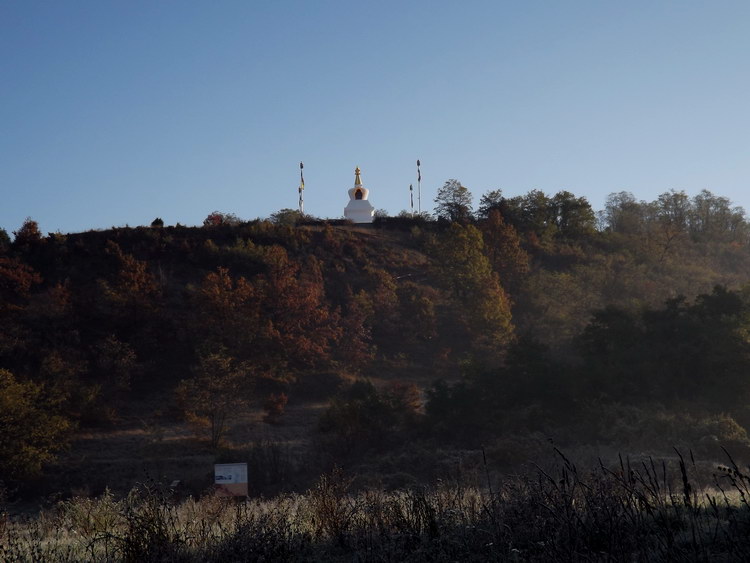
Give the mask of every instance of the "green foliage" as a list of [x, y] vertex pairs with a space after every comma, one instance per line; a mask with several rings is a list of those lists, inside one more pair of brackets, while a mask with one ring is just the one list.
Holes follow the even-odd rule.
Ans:
[[551, 425], [564, 419], [571, 408], [576, 389], [567, 367], [554, 359], [546, 347], [527, 337], [516, 340], [509, 348], [503, 366], [489, 366], [476, 362], [466, 363], [460, 380], [452, 384], [438, 379], [427, 392], [426, 412], [428, 424], [433, 434], [439, 438], [477, 447], [493, 436], [499, 436], [508, 431], [527, 431], [546, 430]]
[[271, 222], [277, 225], [294, 226], [305, 217], [303, 215], [299, 210], [296, 210], [285, 208], [271, 214], [270, 218]]
[[[576, 412], [586, 420], [592, 421], [617, 404], [639, 406], [660, 402], [669, 409], [686, 408], [701, 412], [745, 414], [744, 408], [750, 398], [750, 384], [746, 376], [750, 368], [750, 305], [744, 292], [731, 292], [718, 286], [712, 293], [700, 295], [692, 304], [681, 298], [669, 300], [662, 309], [644, 309], [637, 312], [611, 307], [598, 311], [576, 341], [578, 354], [554, 355], [544, 346], [530, 338], [521, 338], [509, 348], [504, 364], [498, 368], [487, 368], [477, 364], [469, 364], [461, 380], [453, 385], [438, 382], [428, 394], [427, 415], [435, 435], [476, 439], [513, 427], [526, 431], [549, 431], [560, 423], [570, 425], [569, 413]], [[575, 430], [582, 439], [599, 440], [602, 434], [588, 434], [586, 427], [593, 427], [589, 421]], [[615, 415], [608, 426], [618, 425], [619, 418]]]
[[500, 209], [508, 221], [521, 231], [527, 233], [533, 233], [543, 246], [549, 245], [554, 238], [570, 239], [578, 239], [592, 235], [596, 226], [596, 216], [586, 198], [578, 197], [567, 191], [561, 191], [551, 197], [540, 190], [532, 190], [528, 194], [505, 200], [491, 207]]
[[590, 205], [585, 197], [577, 197], [573, 194], [567, 191], [559, 191], [552, 199], [551, 205], [554, 207], [556, 213], [555, 222], [559, 236], [568, 239], [578, 239], [593, 234], [595, 229], [596, 221], [595, 215]]
[[11, 244], [11, 240], [6, 230], [1, 228], [0, 229], [0, 253], [3, 253], [7, 251]]
[[505, 218], [520, 231], [526, 233], [533, 233], [541, 241], [546, 244], [558, 233], [557, 223], [558, 211], [555, 206], [553, 199], [540, 190], [533, 190], [523, 196], [517, 196], [506, 200], [504, 212]]
[[717, 286], [712, 293], [700, 295], [692, 305], [683, 298], [669, 300], [662, 310], [644, 310], [639, 316], [612, 307], [598, 313], [579, 339], [579, 345], [590, 375], [592, 388], [613, 398], [631, 400], [658, 399], [662, 401], [684, 400], [723, 408], [740, 406], [750, 398], [750, 385], [744, 376], [750, 368], [750, 345], [746, 336], [750, 327], [750, 307], [741, 294]]
[[72, 427], [70, 421], [56, 413], [58, 404], [46, 396], [44, 388], [34, 383], [18, 381], [11, 372], [0, 368], [0, 481], [12, 482], [27, 480], [40, 475], [44, 465], [55, 459], [55, 453], [67, 445]]
[[456, 179], [450, 179], [440, 188], [434, 201], [436, 205], [435, 212], [438, 217], [451, 221], [466, 222], [472, 218], [472, 193]]
[[323, 432], [335, 435], [337, 447], [349, 452], [361, 452], [371, 448], [380, 448], [388, 443], [401, 438], [414, 427], [419, 416], [420, 402], [418, 389], [412, 384], [395, 383], [383, 390], [379, 390], [369, 381], [359, 380], [332, 400], [330, 405], [319, 420], [319, 429]]
[[510, 305], [496, 273], [492, 271], [489, 260], [485, 254], [482, 234], [472, 225], [463, 226], [453, 222], [442, 237], [436, 240], [428, 249], [435, 262], [435, 274], [450, 291], [457, 303], [454, 313], [458, 318], [462, 318], [469, 328], [471, 338], [477, 347], [491, 353], [499, 354], [510, 340], [513, 334]]
[[502, 195], [502, 190], [498, 189], [489, 191], [482, 195], [477, 212], [477, 217], [480, 219], [487, 219], [492, 211], [501, 211], [504, 204], [504, 199]]

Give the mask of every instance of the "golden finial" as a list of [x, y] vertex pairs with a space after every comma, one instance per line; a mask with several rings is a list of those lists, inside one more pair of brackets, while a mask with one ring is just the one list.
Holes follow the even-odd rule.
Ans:
[[361, 172], [359, 167], [356, 167], [355, 170], [355, 186], [360, 185], [362, 185], [362, 180], [361, 182], [360, 174]]

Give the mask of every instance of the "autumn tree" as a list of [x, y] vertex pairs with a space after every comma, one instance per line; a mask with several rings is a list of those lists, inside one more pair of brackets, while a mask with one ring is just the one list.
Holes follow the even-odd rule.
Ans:
[[234, 226], [238, 225], [242, 222], [241, 219], [234, 214], [217, 211], [213, 211], [204, 219], [203, 224], [204, 227], [216, 227], [226, 225]]
[[472, 215], [472, 193], [456, 179], [450, 179], [440, 188], [434, 201], [436, 202], [435, 212], [437, 216], [452, 221], [465, 222], [471, 219]]
[[37, 222], [28, 217], [27, 218], [18, 230], [13, 232], [14, 236], [13, 246], [20, 249], [28, 249], [29, 247], [38, 243], [42, 240], [42, 235], [39, 229]]
[[42, 279], [32, 268], [17, 258], [4, 255], [0, 255], [0, 314], [23, 309], [27, 305], [32, 287], [41, 283]]
[[373, 306], [373, 310], [368, 320], [375, 340], [385, 342], [399, 341], [402, 335], [402, 328], [399, 317], [398, 310], [397, 284], [392, 274], [381, 268], [374, 267], [367, 264], [364, 268], [364, 272], [367, 276], [364, 289]]
[[274, 380], [290, 380], [299, 371], [325, 367], [331, 359], [331, 344], [341, 336], [340, 318], [326, 303], [320, 263], [313, 257], [309, 257], [302, 266], [290, 258], [284, 248], [274, 245], [261, 249], [260, 258], [265, 271], [249, 280], [241, 276], [234, 278], [225, 267], [206, 275], [196, 296], [198, 316], [197, 336], [228, 348], [231, 353], [244, 360], [252, 359], [258, 372]]
[[248, 367], [239, 364], [223, 350], [201, 357], [193, 377], [181, 381], [176, 390], [176, 398], [186, 417], [200, 432], [207, 431], [211, 447], [215, 448], [219, 446], [233, 418], [249, 405], [251, 397], [252, 382]]
[[0, 255], [0, 368], [6, 368], [25, 376], [38, 365], [39, 359], [42, 355], [40, 334], [33, 330], [29, 321], [30, 290], [34, 285], [41, 283], [41, 279], [34, 271], [19, 260]]
[[321, 262], [313, 256], [307, 258], [302, 266], [290, 259], [286, 251], [281, 246], [272, 246], [267, 249], [264, 259], [268, 269], [259, 281], [263, 289], [262, 310], [265, 318], [272, 322], [273, 338], [266, 351], [272, 354], [276, 364], [281, 366], [287, 363], [294, 369], [312, 369], [326, 366], [331, 359], [331, 344], [341, 336], [339, 317], [330, 310], [326, 302]]
[[356, 373], [369, 364], [374, 356], [374, 348], [372, 344], [372, 331], [371, 320], [374, 314], [374, 304], [366, 291], [361, 290], [355, 294], [352, 290], [350, 285], [346, 284], [343, 291], [344, 297], [339, 316], [340, 318], [341, 336], [336, 343], [335, 347], [336, 359], [348, 367], [351, 371]]
[[102, 290], [107, 300], [126, 321], [129, 327], [138, 326], [144, 315], [150, 312], [155, 306], [160, 293], [159, 287], [149, 270], [146, 262], [135, 259], [132, 255], [124, 253], [118, 244], [113, 241], [108, 241], [106, 252], [113, 257], [117, 268], [117, 273], [108, 281], [103, 279], [100, 283]]
[[506, 222], [498, 209], [492, 209], [489, 213], [487, 219], [481, 226], [483, 236], [485, 252], [494, 271], [500, 275], [503, 282], [516, 288], [522, 277], [529, 272], [529, 257], [526, 251], [522, 248], [520, 238], [514, 227]]
[[261, 330], [269, 323], [261, 318], [261, 294], [244, 276], [232, 277], [227, 268], [219, 267], [213, 272], [207, 273], [195, 295], [195, 310], [198, 316], [195, 327], [198, 337], [213, 342], [215, 346], [226, 346], [235, 354], [243, 354], [256, 340]]

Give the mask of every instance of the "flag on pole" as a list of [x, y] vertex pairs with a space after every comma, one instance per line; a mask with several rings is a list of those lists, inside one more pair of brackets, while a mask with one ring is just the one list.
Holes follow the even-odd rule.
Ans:
[[413, 211], [413, 185], [410, 184], [409, 190], [410, 188], [410, 202], [412, 213]]
[[300, 213], [304, 213], [304, 208], [303, 193], [304, 187], [303, 168], [303, 164], [304, 163], [300, 162], [300, 184], [298, 189], [299, 197], [299, 203]]
[[421, 173], [420, 166], [421, 164], [419, 159], [417, 160], [418, 182], [418, 213], [421, 214]]

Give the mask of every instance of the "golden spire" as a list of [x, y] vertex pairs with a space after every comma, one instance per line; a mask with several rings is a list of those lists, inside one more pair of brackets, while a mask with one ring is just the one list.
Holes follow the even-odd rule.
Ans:
[[362, 185], [362, 180], [361, 182], [360, 174], [361, 172], [359, 167], [356, 167], [355, 170], [355, 186]]

